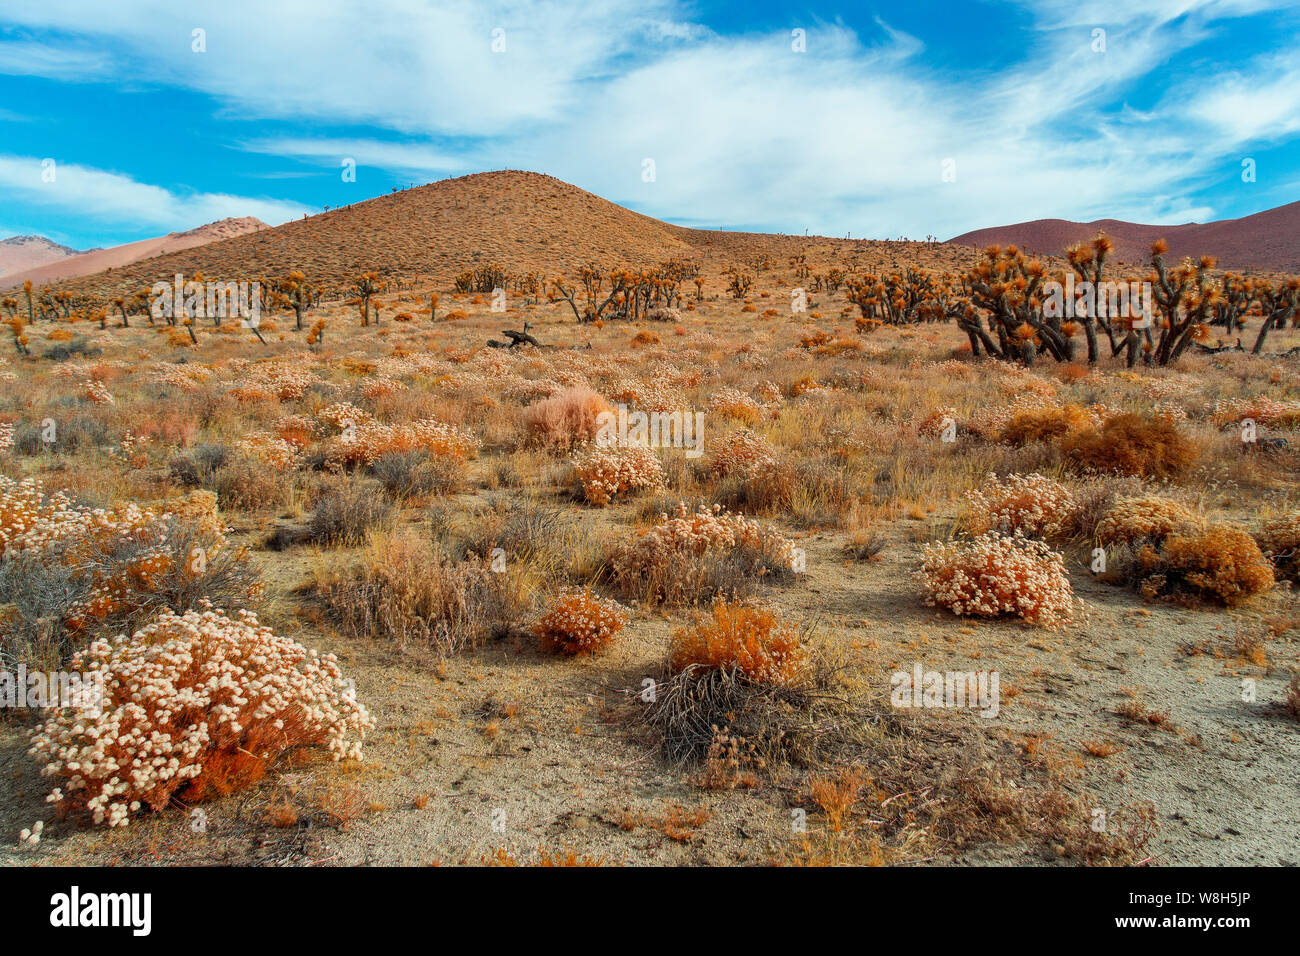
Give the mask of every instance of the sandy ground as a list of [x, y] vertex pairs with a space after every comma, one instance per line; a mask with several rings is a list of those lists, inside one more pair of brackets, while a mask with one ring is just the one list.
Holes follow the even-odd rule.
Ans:
[[[378, 721], [362, 764], [334, 765], [307, 759], [280, 766], [254, 791], [202, 807], [206, 828], [182, 807], [109, 833], [51, 823], [39, 848], [18, 850], [9, 837], [41, 815], [43, 783], [24, 754], [20, 727], [0, 728], [0, 766], [8, 796], [0, 810], [3, 864], [133, 863], [378, 864], [477, 863], [501, 849], [527, 863], [538, 848], [569, 849], [620, 864], [761, 864], [783, 858], [792, 847], [791, 810], [796, 796], [783, 786], [707, 792], [660, 759], [629, 703], [644, 676], [656, 674], [677, 616], [638, 614], [607, 654], [563, 661], [539, 653], [527, 638], [508, 639], [442, 665], [413, 659], [373, 642], [350, 642], [310, 621], [297, 622], [301, 641], [336, 652]], [[1238, 628], [1259, 632], [1268, 618], [1295, 612], [1294, 600], [1282, 589], [1247, 610], [1225, 613], [1145, 603], [1131, 592], [1094, 581], [1083, 566], [1070, 567], [1083, 608], [1071, 625], [1053, 633], [1003, 621], [963, 623], [920, 603], [909, 577], [918, 560], [925, 521], [900, 522], [878, 562], [846, 563], [834, 535], [805, 537], [809, 571], [778, 599], [791, 614], [819, 619], [821, 640], [842, 642], [854, 660], [883, 674], [920, 660], [929, 670], [998, 669], [1003, 689], [1001, 714], [990, 721], [973, 712], [922, 711], [918, 719], [964, 722], [981, 733], [1044, 744], [1081, 762], [1085, 781], [1104, 809], [1136, 801], [1153, 801], [1161, 828], [1146, 850], [1156, 865], [1300, 864], [1300, 737], [1293, 719], [1281, 713], [1286, 668], [1298, 660], [1295, 632], [1268, 641], [1266, 667], [1231, 659], [1231, 641]], [[933, 862], [1018, 864], [1049, 862], [1042, 849], [996, 844]], [[1169, 712], [1173, 726], [1136, 725], [1113, 712], [1132, 695], [1147, 709]], [[302, 583], [311, 555], [277, 563], [272, 587]], [[1084, 741], [1105, 741], [1119, 748], [1104, 759], [1081, 755]], [[1256, 681], [1256, 703], [1242, 702], [1243, 678]]]

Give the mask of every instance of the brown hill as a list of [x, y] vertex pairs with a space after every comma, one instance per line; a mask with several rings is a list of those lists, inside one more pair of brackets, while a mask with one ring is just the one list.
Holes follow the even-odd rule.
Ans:
[[0, 288], [20, 285], [28, 280], [39, 286], [102, 272], [108, 269], [119, 269], [130, 264], [220, 240], [269, 228], [265, 223], [253, 217], [240, 217], [221, 220], [186, 231], [170, 233], [164, 236], [82, 253], [51, 261], [0, 277]]
[[328, 290], [340, 291], [358, 274], [373, 270], [391, 278], [429, 281], [445, 286], [460, 271], [493, 261], [515, 274], [535, 271], [550, 277], [592, 261], [607, 266], [649, 267], [672, 258], [746, 266], [766, 260], [783, 265], [786, 256], [806, 252], [810, 265], [857, 258], [863, 268], [887, 268], [918, 262], [943, 268], [963, 260], [968, 254], [940, 244], [904, 243], [700, 230], [675, 226], [630, 210], [545, 174], [517, 171], [499, 171], [464, 176], [392, 193], [279, 226], [135, 262], [103, 273], [60, 283], [71, 291], [98, 297], [133, 291], [178, 273], [232, 280], [279, 276], [297, 268]]
[[20, 272], [80, 255], [79, 251], [54, 242], [42, 236], [27, 235], [13, 237], [0, 241], [0, 278], [15, 273]]
[[1139, 224], [1111, 219], [1082, 223], [1056, 219], [1047, 219], [972, 231], [948, 240], [950, 244], [982, 248], [995, 244], [1014, 244], [1036, 253], [1058, 255], [1071, 244], [1093, 238], [1102, 230], [1114, 241], [1116, 261], [1138, 263], [1146, 261], [1151, 243], [1160, 237], [1168, 240], [1170, 262], [1186, 256], [1212, 255], [1218, 259], [1220, 268], [1236, 270], [1257, 270], [1279, 272], [1300, 272], [1300, 202], [1295, 202], [1238, 219], [1168, 226]]

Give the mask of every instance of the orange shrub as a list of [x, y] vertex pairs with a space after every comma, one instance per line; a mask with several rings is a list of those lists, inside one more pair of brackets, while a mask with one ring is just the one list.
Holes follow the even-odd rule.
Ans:
[[1256, 539], [1262, 549], [1271, 559], [1280, 577], [1292, 580], [1300, 579], [1300, 512], [1291, 512], [1265, 522]]
[[669, 669], [675, 675], [694, 667], [705, 671], [716, 670], [734, 671], [752, 681], [764, 683], [786, 683], [800, 675], [808, 660], [796, 630], [781, 621], [775, 610], [750, 604], [715, 600], [709, 615], [698, 618], [693, 625], [677, 630], [673, 636], [669, 654]]
[[1100, 428], [1088, 428], [1068, 434], [1061, 442], [1062, 453], [1081, 467], [1101, 472], [1157, 478], [1175, 477], [1186, 471], [1196, 459], [1196, 449], [1169, 419], [1164, 417], [1149, 419], [1133, 413], [1123, 413], [1107, 418]]
[[726, 418], [733, 419], [747, 425], [755, 424], [762, 417], [762, 409], [754, 399], [738, 389], [727, 387], [716, 390], [709, 401], [709, 409]]
[[596, 652], [608, 645], [629, 620], [624, 608], [616, 601], [597, 597], [587, 588], [566, 587], [531, 629], [546, 647], [571, 655]]
[[650, 330], [642, 330], [635, 335], [631, 341], [632, 346], [637, 346], [661, 344], [661, 338], [658, 333]]
[[1201, 518], [1177, 501], [1157, 496], [1125, 499], [1115, 503], [1106, 513], [1096, 529], [1096, 538], [1103, 545], [1118, 543], [1132, 544], [1145, 538], [1157, 543], [1177, 529], [1204, 524]]
[[1091, 428], [1094, 422], [1088, 411], [1077, 405], [1069, 404], [1062, 406], [1040, 406], [1028, 408], [1015, 412], [998, 434], [998, 442], [1020, 446], [1035, 442], [1052, 442], [1078, 430]]
[[1275, 582], [1273, 570], [1253, 538], [1244, 530], [1230, 525], [1218, 524], [1202, 529], [1188, 529], [1170, 534], [1159, 548], [1147, 544], [1138, 553], [1138, 562], [1145, 576], [1141, 585], [1143, 593], [1149, 597], [1171, 591], [1184, 590], [1217, 600], [1228, 606], [1235, 606], [1255, 595], [1270, 590]]

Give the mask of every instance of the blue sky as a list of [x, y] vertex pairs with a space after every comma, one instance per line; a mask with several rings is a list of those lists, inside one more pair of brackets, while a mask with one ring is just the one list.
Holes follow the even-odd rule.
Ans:
[[[585, 3], [394, 0], [224, 0], [218, 3], [165, 0], [5, 0], [0, 9], [0, 237], [35, 232], [79, 248], [132, 241], [230, 216], [253, 215], [274, 224], [413, 184], [490, 169], [521, 168], [546, 172], [639, 211], [685, 225], [886, 238], [954, 235], [973, 228], [1042, 217], [1176, 223], [1237, 217], [1300, 199], [1300, 7], [1270, 0], [1179, 0], [853, 3], [681, 2], [674, 0], [591, 0]], [[347, 158], [358, 165], [355, 183], [340, 175]], [[1255, 181], [1242, 181], [1244, 160], [1254, 161]]]

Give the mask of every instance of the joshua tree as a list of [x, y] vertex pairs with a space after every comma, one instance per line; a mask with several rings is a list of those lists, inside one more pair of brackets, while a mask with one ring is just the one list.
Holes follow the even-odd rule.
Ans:
[[[1192, 343], [1208, 337], [1209, 331], [1208, 321], [1212, 312], [1222, 301], [1222, 292], [1210, 273], [1216, 263], [1213, 257], [1205, 256], [1194, 264], [1187, 260], [1173, 269], [1167, 267], [1163, 258], [1168, 246], [1162, 238], [1151, 245], [1153, 295], [1159, 315], [1160, 338], [1153, 350], [1149, 342], [1143, 347], [1151, 354], [1156, 364], [1166, 366], [1175, 362]], [[1130, 355], [1129, 365], [1134, 364]]]
[[293, 269], [280, 284], [286, 301], [295, 314], [295, 328], [300, 331], [303, 327], [302, 315], [304, 310], [311, 307], [312, 286], [306, 281], [305, 273]]
[[431, 320], [436, 320], [436, 311], [439, 300], [439, 294], [435, 291], [430, 292], [430, 306]]
[[352, 290], [357, 295], [360, 307], [363, 327], [369, 325], [370, 319], [370, 305], [372, 297], [382, 290], [383, 285], [377, 273], [369, 272], [361, 275], [353, 281]]
[[1261, 353], [1267, 336], [1271, 329], [1284, 326], [1287, 321], [1295, 317], [1300, 306], [1300, 279], [1292, 278], [1276, 285], [1265, 282], [1258, 283], [1255, 291], [1263, 321], [1251, 353], [1257, 355]]

